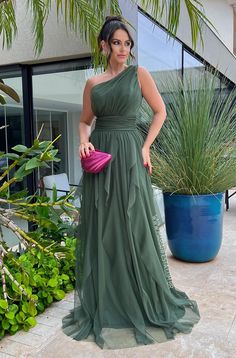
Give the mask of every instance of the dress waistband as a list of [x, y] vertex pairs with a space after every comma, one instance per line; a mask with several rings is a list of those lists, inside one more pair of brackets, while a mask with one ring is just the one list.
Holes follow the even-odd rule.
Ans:
[[133, 130], [137, 129], [136, 120], [136, 116], [125, 116], [119, 115], [121, 116], [97, 116], [96, 121], [95, 130], [109, 130], [107, 131], [114, 130]]

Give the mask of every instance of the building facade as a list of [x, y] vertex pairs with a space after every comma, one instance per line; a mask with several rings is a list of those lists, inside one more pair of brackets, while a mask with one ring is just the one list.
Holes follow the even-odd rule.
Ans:
[[[13, 146], [20, 143], [30, 145], [42, 126], [41, 140], [52, 140], [59, 134], [63, 134], [56, 144], [59, 151], [58, 155], [62, 160], [58, 163], [52, 163], [51, 168], [43, 168], [39, 170], [35, 177], [30, 178], [28, 184], [33, 190], [38, 180], [46, 175], [66, 172], [71, 183], [77, 184], [82, 173], [77, 150], [79, 142], [77, 129], [82, 108], [82, 97], [85, 81], [95, 73], [91, 65], [90, 49], [77, 35], [65, 29], [63, 21], [57, 22], [55, 8], [51, 13], [45, 28], [45, 41], [42, 53], [36, 58], [34, 54], [31, 26], [24, 26], [31, 23], [30, 15], [25, 13], [26, 0], [23, 0], [20, 7], [16, 1], [17, 10], [18, 36], [10, 50], [1, 50], [0, 63], [0, 77], [20, 95], [21, 103], [17, 104], [7, 98], [7, 105], [0, 106], [0, 127], [6, 125], [5, 129], [0, 131], [0, 151], [10, 151]], [[236, 83], [236, 58], [234, 54], [235, 48], [236, 1], [216, 0], [203, 1], [207, 17], [211, 20], [217, 30], [212, 30], [203, 23], [204, 48], [199, 44], [194, 52], [191, 45], [191, 35], [189, 22], [185, 7], [182, 8], [179, 30], [175, 39], [169, 36], [163, 19], [161, 23], [155, 23], [151, 16], [141, 8], [126, 1], [120, 1], [124, 16], [132, 23], [136, 31], [131, 31], [135, 41], [135, 62], [147, 68], [151, 73], [161, 93], [162, 91], [161, 83], [169, 73], [179, 76], [184, 76], [191, 72], [197, 76], [202, 71], [210, 73], [212, 69], [217, 68], [219, 72], [218, 90], [226, 91]]]

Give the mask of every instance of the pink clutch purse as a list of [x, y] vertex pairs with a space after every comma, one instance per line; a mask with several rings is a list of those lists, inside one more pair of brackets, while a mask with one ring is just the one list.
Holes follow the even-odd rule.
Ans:
[[81, 158], [81, 163], [82, 167], [86, 172], [95, 174], [101, 172], [106, 166], [112, 158], [112, 155], [108, 153], [100, 151], [99, 149], [95, 149], [94, 151], [90, 151], [90, 156], [83, 158]]

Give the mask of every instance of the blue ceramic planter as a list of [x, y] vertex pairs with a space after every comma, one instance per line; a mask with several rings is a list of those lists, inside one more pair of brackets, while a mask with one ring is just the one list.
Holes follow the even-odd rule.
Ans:
[[175, 257], [182, 260], [192, 262], [205, 262], [214, 259], [220, 248], [222, 240], [223, 212], [223, 193], [219, 193], [212, 195], [177, 195], [168, 193], [164, 193], [165, 216], [168, 241], [169, 248]]

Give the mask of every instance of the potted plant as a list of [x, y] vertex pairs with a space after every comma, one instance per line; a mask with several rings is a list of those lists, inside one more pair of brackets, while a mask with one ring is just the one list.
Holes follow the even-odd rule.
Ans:
[[[188, 76], [184, 80], [173, 78], [166, 81], [164, 94], [167, 107], [167, 119], [154, 145], [151, 153], [153, 166], [152, 182], [163, 190], [166, 226], [169, 247], [173, 255], [179, 259], [192, 262], [205, 262], [214, 259], [220, 248], [222, 240], [223, 205], [223, 195], [226, 190], [236, 185], [236, 157], [235, 152], [236, 130], [236, 121], [235, 90], [230, 91], [219, 91], [218, 84], [219, 80], [215, 74], [202, 73], [201, 76], [195, 77]], [[141, 127], [145, 128], [144, 122]]]

